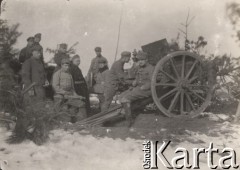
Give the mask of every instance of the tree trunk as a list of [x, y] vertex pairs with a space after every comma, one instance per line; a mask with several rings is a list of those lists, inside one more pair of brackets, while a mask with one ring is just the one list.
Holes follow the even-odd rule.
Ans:
[[237, 122], [239, 120], [240, 116], [240, 101], [239, 101], [236, 113], [235, 117], [234, 122]]

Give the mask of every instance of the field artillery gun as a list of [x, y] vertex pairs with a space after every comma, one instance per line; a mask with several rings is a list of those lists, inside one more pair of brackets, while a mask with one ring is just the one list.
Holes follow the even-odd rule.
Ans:
[[[203, 58], [195, 53], [186, 51], [171, 51], [166, 39], [158, 41], [142, 46], [142, 50], [148, 54], [150, 64], [154, 65], [155, 67], [151, 82], [151, 87], [152, 97], [141, 101], [137, 101], [132, 104], [133, 110], [147, 104], [154, 102], [160, 112], [169, 117], [179, 117], [184, 116], [191, 117], [195, 117], [207, 108], [211, 101], [213, 91], [215, 82], [212, 70], [209, 64], [203, 60]], [[121, 112], [122, 108], [121, 106], [117, 106], [109, 109], [108, 111], [99, 113], [95, 115], [77, 123], [76, 126], [92, 126], [101, 124], [113, 118], [118, 117]]]
[[[158, 41], [142, 46], [142, 50], [148, 54], [150, 64], [154, 65], [155, 67], [151, 82], [151, 87], [152, 97], [139, 101], [135, 101], [132, 105], [132, 110], [138, 109], [142, 106], [145, 106], [150, 103], [154, 102], [160, 112], [169, 117], [179, 117], [183, 116], [192, 117], [196, 116], [207, 108], [211, 101], [213, 89], [215, 82], [213, 73], [202, 57], [194, 53], [186, 51], [171, 51], [170, 47], [165, 39]], [[122, 112], [122, 105], [118, 105], [111, 108], [106, 112], [102, 112], [75, 123], [67, 127], [78, 129], [100, 125], [105, 122], [119, 117]], [[44, 123], [46, 119], [50, 122], [49, 120], [53, 120], [61, 114], [65, 114], [65, 111], [59, 112], [54, 109], [54, 104], [51, 100], [48, 105], [53, 106], [47, 108], [49, 114], [44, 117], [44, 120], [41, 116], [38, 120], [43, 120], [34, 122], [41, 122], [36, 124], [41, 128], [36, 128], [36, 132], [40, 131], [42, 135], [34, 135], [37, 140], [42, 137], [44, 140], [48, 130], [42, 130], [42, 127], [46, 127]], [[43, 115], [42, 112], [38, 115]], [[41, 141], [35, 143], [42, 143]], [[19, 127], [14, 129], [20, 129]], [[42, 107], [44, 112], [44, 108]]]

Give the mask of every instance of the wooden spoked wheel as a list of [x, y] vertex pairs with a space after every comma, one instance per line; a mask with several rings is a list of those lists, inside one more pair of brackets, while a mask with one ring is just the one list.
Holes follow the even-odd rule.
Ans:
[[169, 117], [188, 116], [193, 117], [204, 111], [211, 101], [212, 94], [213, 88], [213, 81], [210, 72], [206, 68], [203, 63], [201, 59], [197, 54], [189, 52], [183, 51], [178, 51], [169, 54], [161, 59], [157, 64], [154, 71], [151, 84], [151, 88], [153, 99], [155, 103], [162, 113]]

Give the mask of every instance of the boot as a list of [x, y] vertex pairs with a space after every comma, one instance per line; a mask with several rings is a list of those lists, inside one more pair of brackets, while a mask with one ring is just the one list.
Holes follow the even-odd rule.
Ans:
[[123, 105], [125, 112], [125, 119], [126, 117], [128, 127], [131, 127], [133, 123], [133, 119], [131, 111], [131, 107], [130, 103], [123, 103]]

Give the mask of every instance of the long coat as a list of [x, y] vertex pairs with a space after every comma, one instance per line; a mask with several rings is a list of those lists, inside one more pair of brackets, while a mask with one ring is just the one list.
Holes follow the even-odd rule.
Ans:
[[86, 98], [86, 108], [89, 113], [90, 109], [90, 105], [89, 94], [87, 84], [84, 78], [81, 70], [78, 66], [71, 64], [70, 68], [70, 72], [72, 76], [74, 84], [75, 91], [77, 94]]
[[46, 74], [45, 72], [43, 63], [39, 60], [33, 58], [29, 58], [23, 63], [22, 70], [22, 77], [23, 83], [27, 86], [29, 86], [31, 83], [35, 82], [37, 86], [41, 86], [45, 84], [46, 78]]
[[32, 49], [32, 51], [35, 49], [39, 51], [40, 51], [41, 56], [41, 60], [44, 64], [43, 50], [43, 49], [42, 45], [38, 42], [34, 42], [34, 43], [31, 49]]
[[46, 78], [46, 74], [44, 68], [43, 62], [39, 59], [30, 58], [24, 62], [22, 66], [22, 79], [23, 83], [26, 88], [31, 84], [35, 82], [36, 84], [34, 87], [35, 96], [39, 99], [42, 100], [44, 100], [45, 96], [45, 90], [43, 87], [44, 83], [45, 85]]
[[98, 73], [97, 74], [96, 83], [93, 88], [94, 92], [98, 94], [103, 94], [104, 92], [104, 88], [106, 80], [106, 76], [107, 77], [109, 73], [109, 69], [107, 68], [105, 68], [105, 69], [101, 71]]
[[32, 56], [32, 47], [31, 46], [27, 46], [25, 47], [20, 51], [19, 58], [19, 62], [22, 63], [23, 63]]

